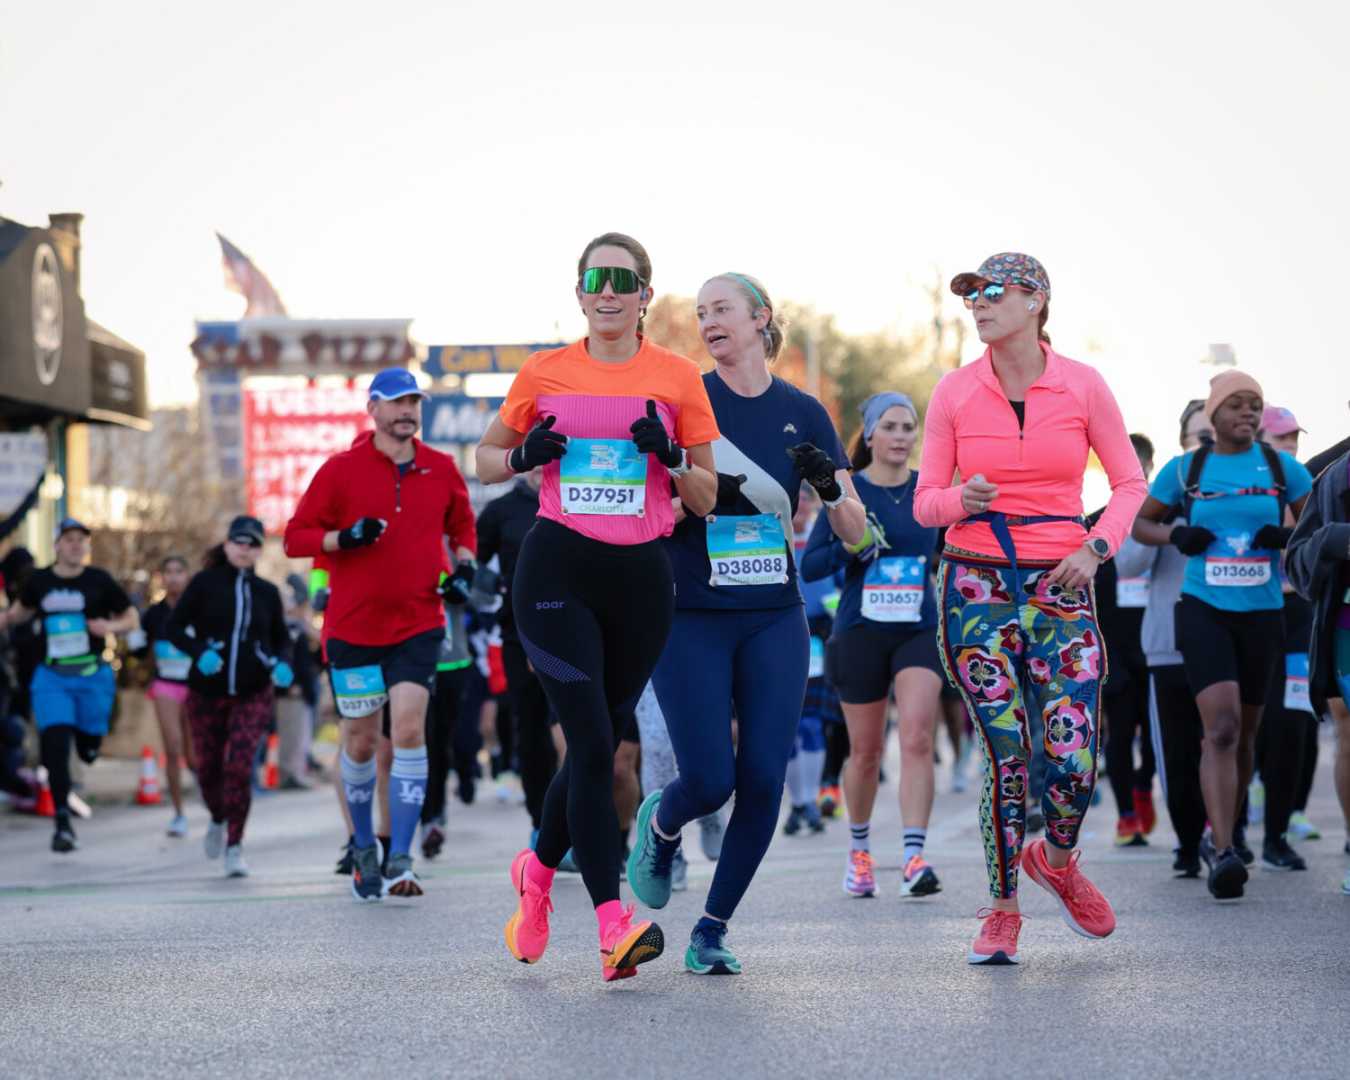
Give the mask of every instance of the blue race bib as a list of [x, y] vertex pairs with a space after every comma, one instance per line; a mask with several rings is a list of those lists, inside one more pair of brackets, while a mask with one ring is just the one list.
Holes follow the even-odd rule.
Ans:
[[389, 700], [380, 665], [369, 665], [363, 667], [344, 669], [332, 668], [331, 672], [336, 706], [340, 715], [345, 718], [358, 718], [370, 715], [380, 709]]
[[1286, 675], [1283, 706], [1288, 710], [1314, 713], [1310, 696], [1309, 653], [1291, 653], [1286, 655]]
[[730, 586], [775, 585], [787, 583], [789, 557], [785, 534], [779, 517], [774, 514], [711, 517], [706, 520], [706, 541], [710, 565], [710, 584], [715, 587]]
[[165, 680], [182, 682], [187, 679], [192, 663], [192, 658], [179, 650], [168, 640], [156, 640], [154, 644], [154, 652], [157, 675]]
[[893, 623], [912, 623], [921, 621], [927, 559], [922, 556], [887, 556], [874, 559], [865, 571], [861, 608], [863, 617], [873, 621]]
[[79, 659], [91, 659], [91, 645], [84, 613], [62, 613], [45, 616], [43, 622], [46, 641], [46, 656], [49, 663], [56, 664]]
[[813, 678], [823, 677], [825, 670], [825, 647], [823, 642], [820, 638], [813, 635], [810, 639], [810, 647], [808, 677]]
[[631, 440], [615, 439], [590, 439], [568, 438], [566, 451], [560, 463], [560, 504], [564, 514], [644, 516], [647, 469], [647, 455], [640, 452]]

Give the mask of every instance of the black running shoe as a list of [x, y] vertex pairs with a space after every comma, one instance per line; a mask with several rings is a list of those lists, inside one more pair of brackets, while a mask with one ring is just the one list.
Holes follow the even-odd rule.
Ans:
[[51, 844], [52, 851], [59, 853], [68, 853], [78, 849], [78, 844], [74, 832], [68, 822], [58, 823]]
[[1199, 877], [1201, 870], [1201, 859], [1198, 850], [1194, 849], [1189, 850], [1179, 847], [1174, 850], [1174, 862], [1172, 868], [1177, 878], [1195, 879]]
[[1241, 859], [1244, 866], [1251, 866], [1255, 861], [1255, 853], [1246, 842], [1246, 826], [1238, 822], [1233, 829], [1233, 847]]
[[790, 836], [795, 835], [801, 831], [805, 820], [805, 808], [793, 806], [783, 826], [783, 833]]
[[1263, 843], [1262, 861], [1264, 869], [1276, 871], [1302, 871], [1307, 869], [1306, 862], [1288, 843], [1282, 836]]
[[1241, 898], [1244, 893], [1244, 886], [1248, 879], [1248, 872], [1236, 850], [1232, 847], [1215, 853], [1208, 878], [1208, 889], [1217, 900], [1225, 900]]
[[352, 875], [353, 864], [354, 838], [350, 836], [348, 841], [344, 847], [340, 849], [341, 854], [335, 868], [335, 874], [348, 876]]

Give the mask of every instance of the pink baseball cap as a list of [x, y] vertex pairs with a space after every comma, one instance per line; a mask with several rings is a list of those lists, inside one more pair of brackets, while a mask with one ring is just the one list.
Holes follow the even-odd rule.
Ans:
[[1278, 436], [1288, 435], [1294, 432], [1307, 432], [1300, 427], [1294, 414], [1287, 408], [1276, 406], [1266, 406], [1263, 411], [1261, 425], [1262, 430], [1269, 435]]

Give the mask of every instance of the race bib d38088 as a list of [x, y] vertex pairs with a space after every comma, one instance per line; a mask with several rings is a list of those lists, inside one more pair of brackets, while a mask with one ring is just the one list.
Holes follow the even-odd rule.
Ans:
[[706, 541], [711, 571], [710, 584], [715, 587], [784, 584], [788, 581], [788, 551], [785, 534], [779, 517], [774, 514], [714, 517], [707, 520]]

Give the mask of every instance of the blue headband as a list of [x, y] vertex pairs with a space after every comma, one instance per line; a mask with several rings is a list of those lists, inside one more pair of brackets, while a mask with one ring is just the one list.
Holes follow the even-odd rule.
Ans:
[[909, 396], [903, 393], [892, 391], [886, 391], [871, 396], [858, 407], [863, 419], [863, 434], [865, 440], [870, 439], [885, 412], [891, 407], [901, 406], [909, 410], [917, 423], [918, 417], [917, 409]]
[[736, 273], [729, 272], [726, 276], [730, 277], [740, 282], [751, 292], [761, 308], [768, 308], [769, 306], [763, 299], [759, 291], [751, 281], [743, 275]]

